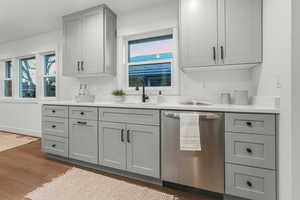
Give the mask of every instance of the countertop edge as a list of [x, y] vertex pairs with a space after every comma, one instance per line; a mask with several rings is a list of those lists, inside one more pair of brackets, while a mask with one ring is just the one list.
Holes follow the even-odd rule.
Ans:
[[43, 105], [71, 106], [75, 106], [96, 107], [119, 108], [130, 109], [146, 109], [169, 110], [179, 110], [200, 111], [223, 112], [244, 113], [248, 113], [271, 114], [280, 114], [280, 110], [277, 108], [249, 105], [250, 106], [228, 105], [223, 105], [219, 104], [211, 105], [194, 105], [168, 104], [167, 103], [161, 104], [148, 104], [142, 105], [126, 103], [100, 103], [102, 102], [96, 103], [82, 103], [70, 102], [48, 101], [38, 102]]

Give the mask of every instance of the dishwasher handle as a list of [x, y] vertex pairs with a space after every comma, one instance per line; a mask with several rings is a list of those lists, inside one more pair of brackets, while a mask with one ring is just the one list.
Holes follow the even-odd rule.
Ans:
[[[214, 113], [206, 113], [202, 112], [200, 113], [196, 113], [200, 115], [198, 116], [202, 118], [200, 119], [215, 120], [220, 119], [220, 116]], [[169, 118], [180, 119], [180, 114], [182, 113], [170, 112], [164, 112], [164, 116]]]

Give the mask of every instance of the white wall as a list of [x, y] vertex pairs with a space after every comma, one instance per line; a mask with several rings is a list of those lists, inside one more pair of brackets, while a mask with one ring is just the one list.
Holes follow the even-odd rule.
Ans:
[[300, 153], [300, 144], [299, 146], [300, 136], [299, 122], [300, 116], [300, 104], [299, 106], [300, 98], [300, 81], [299, 77], [300, 73], [300, 20], [299, 22], [300, 16], [300, 0], [293, 0], [292, 3], [292, 61], [292, 104], [291, 102], [292, 110], [292, 166], [293, 188], [292, 186], [293, 192], [293, 200], [297, 200], [300, 199], [300, 161], [299, 157]]
[[[291, 133], [291, 64], [291, 0], [264, 0], [264, 10], [263, 17], [264, 15], [263, 23], [264, 27], [263, 31], [264, 35], [263, 37], [264, 41], [263, 47], [264, 59], [262, 66], [254, 70], [254, 75], [257, 79], [257, 95], [277, 96], [281, 96], [280, 120], [279, 129], [279, 138], [278, 136], [279, 149], [279, 200], [285, 200], [292, 199], [292, 187], [291, 182], [292, 178], [291, 169], [291, 140], [292, 142]], [[278, 81], [281, 83], [278, 85]]]
[[[12, 102], [7, 100], [8, 101], [0, 101], [0, 130], [4, 130], [14, 132], [36, 136], [40, 136], [41, 122], [41, 106], [35, 102], [23, 102], [19, 103], [16, 101]], [[59, 39], [61, 34], [57, 31], [49, 33], [41, 34], [33, 37], [18, 41], [15, 41], [3, 44], [0, 44], [0, 59], [12, 58], [34, 54], [44, 52], [55, 50], [58, 48]], [[13, 84], [17, 84], [17, 73], [15, 69], [13, 69], [13, 77], [14, 81]], [[3, 91], [2, 85], [3, 81], [1, 81], [0, 90]], [[3, 67], [0, 71], [4, 75]], [[1, 91], [1, 96], [3, 95]]]

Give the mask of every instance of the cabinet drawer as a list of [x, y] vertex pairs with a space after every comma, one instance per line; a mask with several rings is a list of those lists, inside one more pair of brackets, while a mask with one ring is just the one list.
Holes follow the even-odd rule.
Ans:
[[99, 119], [102, 121], [112, 122], [127, 123], [137, 124], [148, 125], [159, 125], [160, 121], [159, 111], [157, 110], [152, 110], [132, 109], [125, 109], [105, 108], [100, 108], [99, 111]]
[[50, 117], [56, 117], [67, 118], [68, 116], [68, 107], [64, 106], [51, 106], [45, 105], [45, 107], [44, 105], [42, 109], [43, 115], [43, 116]]
[[47, 153], [64, 157], [68, 157], [68, 139], [54, 136], [43, 136], [42, 143], [43, 150], [46, 154]]
[[95, 107], [70, 107], [69, 110], [69, 117], [75, 119], [93, 120], [98, 120], [98, 109]]
[[274, 135], [275, 135], [275, 115], [255, 114], [241, 114], [227, 113], [226, 116], [226, 131], [229, 132], [251, 133], [259, 134]]
[[42, 131], [43, 135], [50, 135], [62, 137], [68, 137], [68, 119], [66, 118], [47, 117], [43, 117], [42, 126]]
[[226, 154], [225, 158], [227, 162], [246, 165], [250, 166], [266, 168], [271, 169], [275, 169], [275, 159], [276, 155], [275, 146], [275, 136], [256, 135], [250, 134], [226, 133], [225, 137], [226, 149]]
[[241, 197], [253, 200], [276, 200], [276, 184], [275, 171], [241, 166], [237, 165], [226, 164], [226, 193], [230, 195]]

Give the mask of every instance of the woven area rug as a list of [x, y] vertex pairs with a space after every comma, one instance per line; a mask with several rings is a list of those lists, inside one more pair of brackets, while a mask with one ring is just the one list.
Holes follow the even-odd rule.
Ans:
[[59, 177], [54, 179], [50, 182], [30, 193], [26, 195], [26, 199], [37, 200], [175, 200], [175, 196], [164, 193], [145, 187], [140, 186], [123, 181], [101, 175], [91, 172], [83, 170], [76, 168], [72, 168], [63, 175]]
[[27, 136], [20, 135], [9, 133], [4, 132], [0, 132], [0, 152], [4, 151], [20, 146], [33, 142], [38, 140], [38, 138], [31, 137]]

